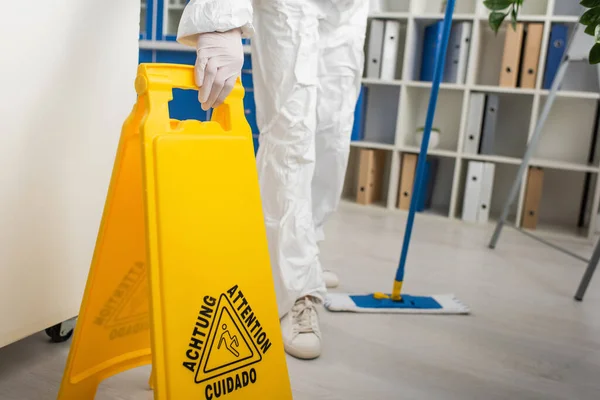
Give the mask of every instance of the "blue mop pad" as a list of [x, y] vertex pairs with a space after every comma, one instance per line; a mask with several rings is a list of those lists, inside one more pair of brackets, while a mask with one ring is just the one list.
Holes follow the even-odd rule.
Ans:
[[324, 304], [327, 310], [337, 312], [376, 313], [430, 314], [470, 314], [469, 308], [452, 295], [418, 296], [402, 295], [402, 301], [395, 301], [390, 299], [377, 299], [373, 294], [365, 295], [353, 295], [337, 293], [331, 293], [327, 295]]
[[[330, 294], [325, 301], [325, 307], [330, 311], [340, 311], [370, 313], [401, 313], [424, 314], [469, 314], [469, 309], [452, 295], [422, 296], [409, 296], [401, 293], [405, 268], [419, 195], [412, 196], [407, 222], [402, 251], [391, 295], [379, 293], [364, 295]], [[440, 45], [437, 50], [435, 60], [434, 78], [421, 147], [417, 165], [417, 171], [412, 193], [418, 193], [423, 184], [423, 179], [429, 142], [433, 124], [441, 80], [445, 62], [455, 3], [455, 0], [448, 0], [445, 17], [443, 23], [442, 36], [439, 41]]]

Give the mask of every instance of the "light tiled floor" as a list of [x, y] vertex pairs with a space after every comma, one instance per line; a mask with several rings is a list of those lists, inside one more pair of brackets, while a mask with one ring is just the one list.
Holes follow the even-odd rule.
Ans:
[[[492, 226], [475, 227], [433, 218], [418, 217], [406, 277], [406, 292], [416, 294], [454, 293], [474, 310], [471, 316], [363, 315], [321, 313], [325, 349], [321, 359], [309, 362], [288, 359], [295, 400], [320, 399], [416, 399], [473, 400], [512, 399], [600, 399], [600, 271], [591, 286], [584, 303], [575, 303], [572, 298], [585, 267], [583, 263], [546, 247], [510, 229], [506, 230], [496, 251], [486, 248]], [[355, 292], [388, 291], [391, 285], [400, 251], [405, 215], [345, 205], [328, 226], [328, 240], [321, 251], [324, 264], [339, 273], [342, 280], [340, 291]], [[0, 350], [0, 400], [43, 400], [56, 398], [69, 344], [51, 345], [42, 333]], [[141, 368], [112, 378], [101, 386], [97, 399], [151, 399], [153, 394], [145, 388], [150, 368]], [[586, 257], [591, 254], [591, 245], [563, 241], [569, 248]]]

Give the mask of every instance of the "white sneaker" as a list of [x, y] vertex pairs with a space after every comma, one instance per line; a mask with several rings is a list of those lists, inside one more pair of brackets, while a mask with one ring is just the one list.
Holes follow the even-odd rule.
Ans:
[[285, 351], [292, 356], [301, 359], [313, 359], [319, 357], [321, 353], [321, 336], [317, 311], [315, 304], [310, 297], [305, 297], [297, 300], [292, 310], [281, 319], [281, 326]]
[[324, 270], [326, 271], [323, 271], [323, 278], [325, 282], [326, 287], [329, 288], [336, 288], [339, 284], [339, 279], [337, 275], [333, 272], [328, 270]]

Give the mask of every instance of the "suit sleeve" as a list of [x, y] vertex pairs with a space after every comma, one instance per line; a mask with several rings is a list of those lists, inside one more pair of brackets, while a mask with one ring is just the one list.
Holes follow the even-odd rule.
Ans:
[[198, 34], [210, 32], [224, 32], [236, 28], [241, 28], [243, 33], [244, 37], [251, 37], [254, 31], [252, 23], [253, 11], [252, 4], [252, 0], [191, 0], [185, 8], [179, 25], [177, 39], [179, 43], [186, 45], [195, 47]]

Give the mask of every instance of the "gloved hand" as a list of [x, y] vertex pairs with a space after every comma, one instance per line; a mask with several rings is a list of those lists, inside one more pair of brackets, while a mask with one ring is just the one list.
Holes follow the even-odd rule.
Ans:
[[199, 34], [197, 41], [197, 58], [195, 68], [195, 77], [196, 83], [199, 87], [199, 100], [204, 111], [208, 110], [212, 107], [216, 107], [222, 104], [233, 88], [236, 81], [241, 72], [244, 60], [241, 29], [237, 28], [226, 32], [216, 32]]

